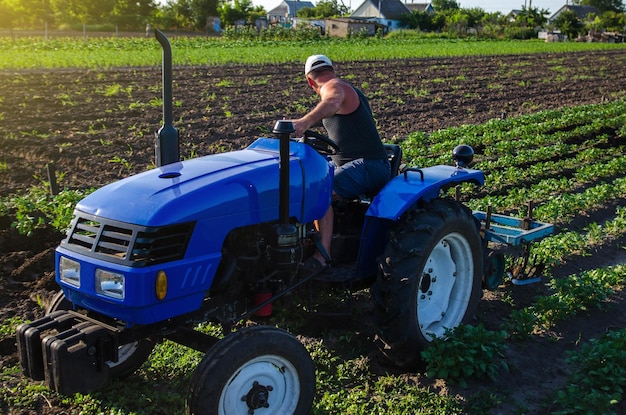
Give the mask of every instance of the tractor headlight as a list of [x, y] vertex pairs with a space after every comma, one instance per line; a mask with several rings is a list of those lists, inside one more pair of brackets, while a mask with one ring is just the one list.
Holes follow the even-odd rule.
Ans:
[[123, 300], [125, 296], [125, 278], [123, 274], [113, 272], [100, 269], [96, 269], [95, 273], [96, 283], [96, 292], [105, 296], [117, 299]]
[[59, 274], [60, 280], [68, 284], [78, 288], [80, 287], [80, 265], [78, 262], [62, 256], [59, 262]]

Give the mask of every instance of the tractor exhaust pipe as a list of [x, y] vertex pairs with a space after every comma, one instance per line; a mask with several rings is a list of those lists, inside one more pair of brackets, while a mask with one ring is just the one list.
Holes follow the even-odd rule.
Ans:
[[171, 47], [168, 39], [164, 33], [155, 29], [155, 36], [161, 45], [163, 50], [162, 57], [162, 89], [163, 111], [163, 125], [155, 134], [155, 155], [157, 168], [158, 167], [180, 161], [179, 150], [179, 135], [173, 124], [172, 95], [172, 56]]
[[280, 141], [279, 148], [280, 165], [279, 178], [279, 221], [281, 225], [285, 225], [289, 224], [289, 173], [289, 145], [290, 135], [296, 131], [292, 121], [288, 120], [278, 120], [274, 127], [273, 132]]
[[289, 151], [290, 135], [295, 132], [293, 122], [289, 120], [280, 120], [276, 122], [273, 132], [279, 140], [279, 224], [275, 227], [276, 239], [270, 250], [270, 256], [277, 269], [292, 270], [298, 263], [302, 255], [301, 247], [298, 244], [298, 232], [296, 226], [290, 223], [289, 195], [290, 193], [290, 158]]

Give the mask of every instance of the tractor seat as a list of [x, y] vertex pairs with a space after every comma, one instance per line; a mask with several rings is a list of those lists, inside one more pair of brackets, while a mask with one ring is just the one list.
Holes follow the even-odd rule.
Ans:
[[399, 174], [400, 170], [402, 155], [402, 150], [400, 146], [396, 144], [384, 144], [385, 149], [389, 160], [391, 165], [391, 179]]

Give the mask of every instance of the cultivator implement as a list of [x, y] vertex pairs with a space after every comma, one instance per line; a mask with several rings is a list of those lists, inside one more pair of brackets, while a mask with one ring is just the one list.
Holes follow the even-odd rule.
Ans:
[[[503, 279], [506, 272], [514, 285], [524, 285], [539, 282], [544, 265], [536, 263], [531, 253], [531, 244], [540, 240], [554, 232], [554, 225], [535, 220], [532, 216], [532, 203], [528, 203], [528, 214], [523, 218], [517, 218], [493, 213], [490, 206], [486, 212], [475, 211], [474, 216], [481, 224], [481, 232], [483, 233], [485, 242], [490, 244], [485, 265], [485, 286], [489, 289], [495, 289]], [[504, 255], [512, 256], [513, 262], [507, 272]]]

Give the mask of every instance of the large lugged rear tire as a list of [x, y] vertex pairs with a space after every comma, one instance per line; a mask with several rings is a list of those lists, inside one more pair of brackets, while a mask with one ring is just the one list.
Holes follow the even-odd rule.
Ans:
[[251, 326], [230, 334], [213, 346], [206, 354], [196, 369], [191, 381], [187, 402], [187, 413], [195, 415], [228, 415], [243, 414], [286, 415], [290, 414], [305, 415], [309, 413], [315, 393], [315, 369], [311, 358], [304, 346], [293, 336], [281, 329], [264, 326]]
[[482, 265], [483, 260], [480, 227], [469, 209], [457, 202], [447, 199], [436, 199], [409, 212], [395, 224], [390, 232], [388, 245], [379, 261], [380, 272], [371, 290], [374, 299], [380, 338], [383, 342], [382, 352], [398, 366], [408, 368], [415, 367], [420, 361], [420, 353], [434, 338], [443, 337], [447, 329], [452, 329], [462, 323], [470, 323], [481, 295]]

